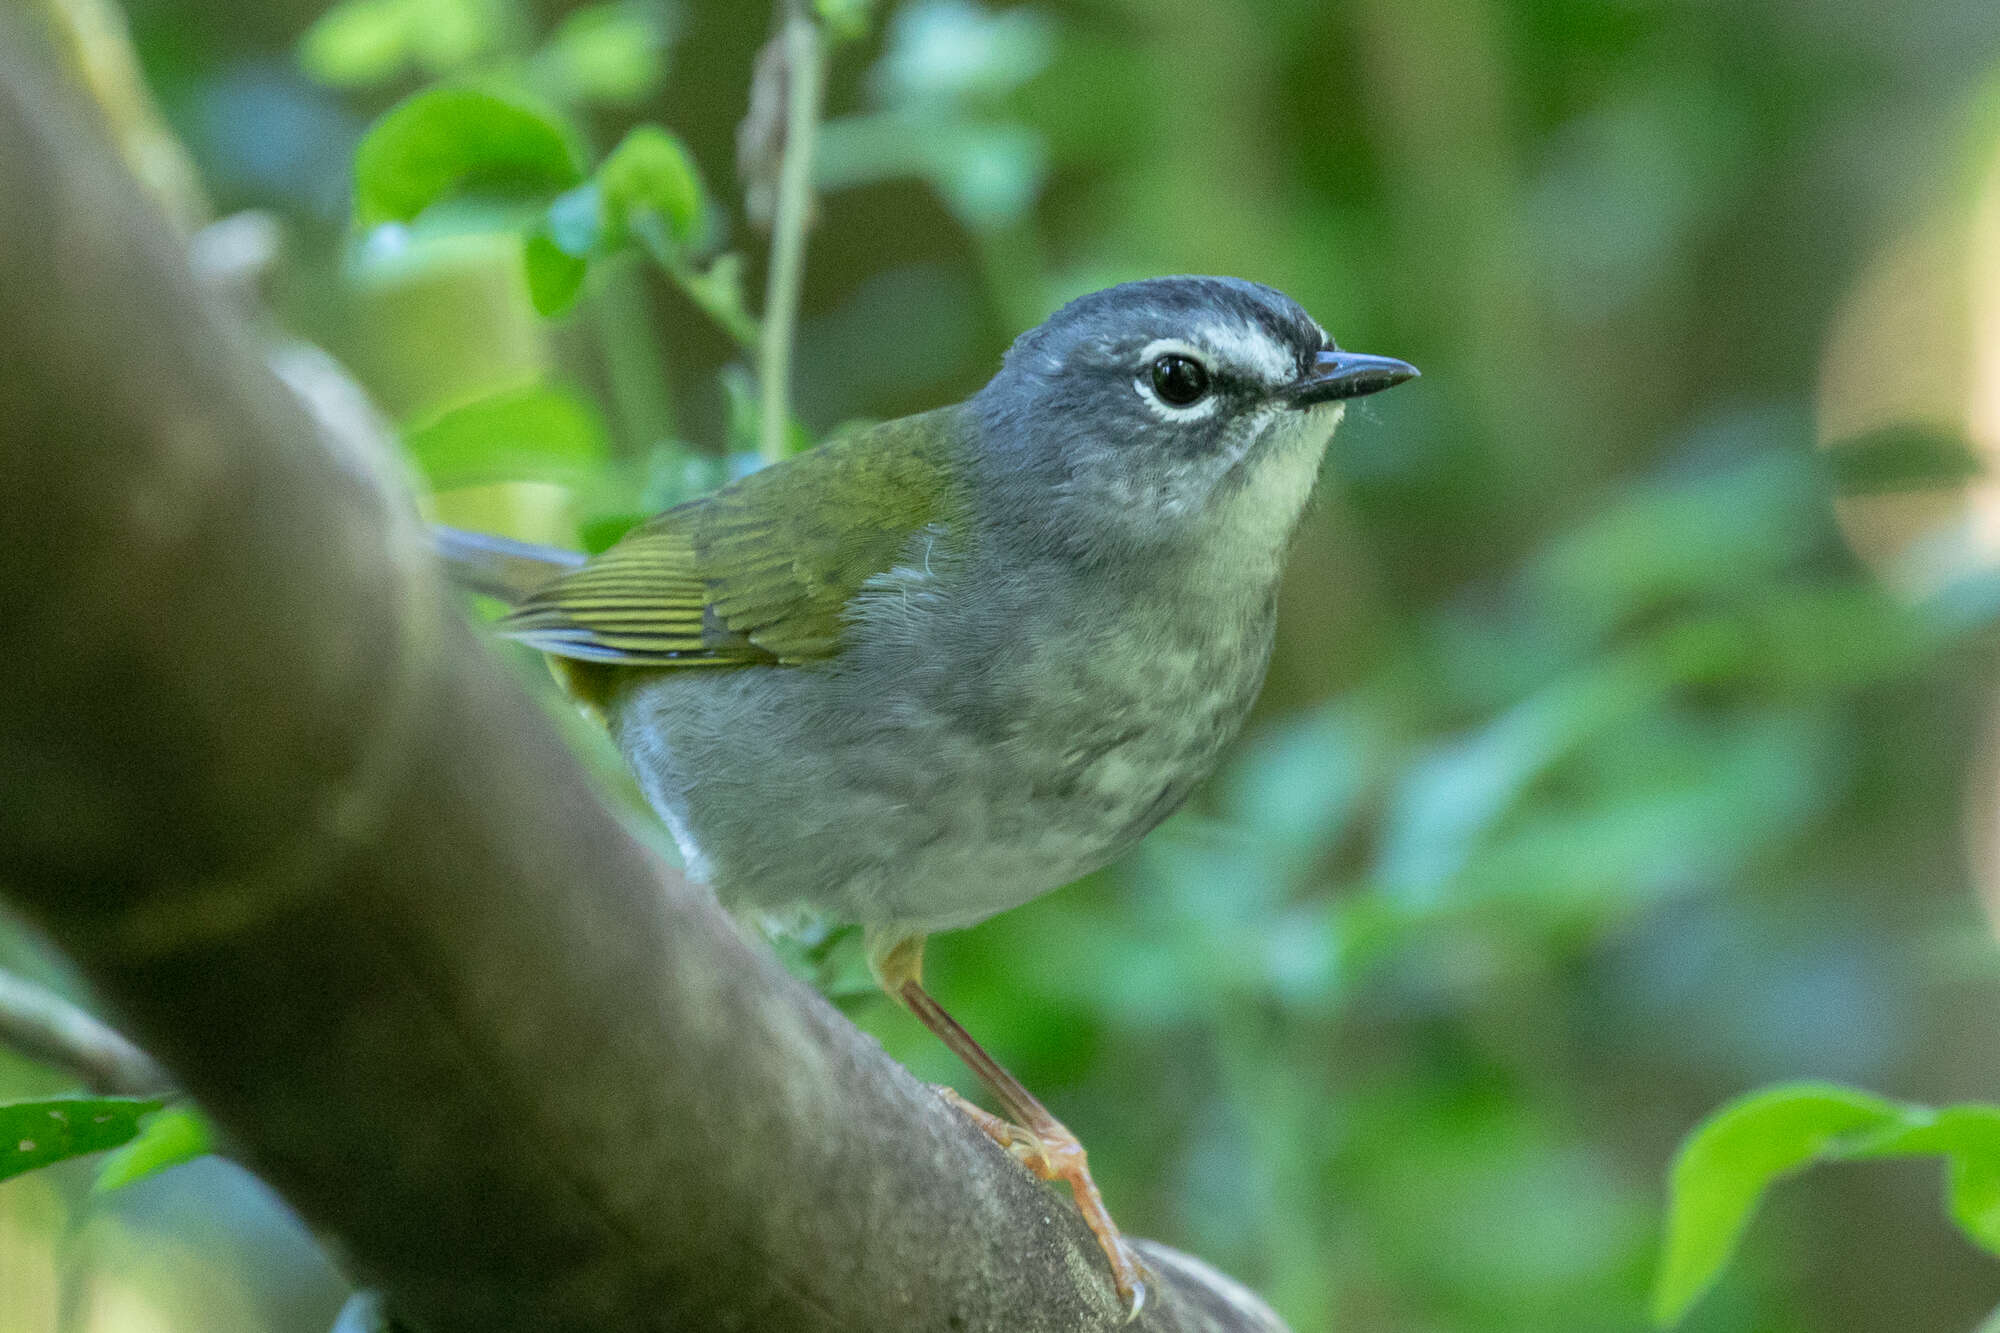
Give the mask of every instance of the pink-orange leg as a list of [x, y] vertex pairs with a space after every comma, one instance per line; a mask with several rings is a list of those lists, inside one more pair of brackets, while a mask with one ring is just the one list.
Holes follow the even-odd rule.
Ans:
[[871, 967], [882, 989], [912, 1012], [960, 1058], [998, 1102], [1006, 1117], [993, 1116], [945, 1087], [938, 1090], [996, 1142], [1041, 1179], [1068, 1184], [1084, 1220], [1104, 1252], [1129, 1321], [1143, 1305], [1146, 1293], [1142, 1270], [1119, 1233], [1088, 1170], [1085, 1151], [1079, 1141], [1024, 1085], [989, 1055], [921, 985], [923, 936], [884, 938], [870, 934], [868, 951]]

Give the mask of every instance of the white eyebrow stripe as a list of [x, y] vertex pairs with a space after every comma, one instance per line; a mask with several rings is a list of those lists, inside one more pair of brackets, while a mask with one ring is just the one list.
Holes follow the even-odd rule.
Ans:
[[1160, 339], [1148, 345], [1142, 354], [1142, 361], [1149, 362], [1161, 354], [1179, 353], [1205, 361], [1219, 361], [1224, 368], [1247, 374], [1267, 385], [1277, 385], [1294, 378], [1297, 372], [1292, 353], [1263, 329], [1230, 320], [1199, 326], [1200, 344], [1180, 339]]
[[1205, 365], [1214, 356], [1211, 352], [1182, 339], [1163, 338], [1154, 340], [1142, 349], [1139, 358], [1141, 366], [1148, 366], [1159, 357], [1167, 355], [1181, 355], [1197, 360]]
[[1273, 385], [1295, 377], [1296, 369], [1290, 352], [1261, 329], [1230, 323], [1204, 330], [1224, 360], [1253, 371], [1264, 383]]

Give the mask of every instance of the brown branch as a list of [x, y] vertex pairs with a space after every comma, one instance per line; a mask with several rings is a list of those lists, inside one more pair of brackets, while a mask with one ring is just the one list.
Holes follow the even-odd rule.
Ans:
[[[203, 1105], [259, 1170], [416, 1326], [427, 1330], [818, 1329], [1092, 1330], [1118, 1323], [1100, 1255], [1073, 1211], [735, 932], [710, 899], [655, 863], [608, 812], [543, 718], [454, 612], [366, 411], [307, 409], [238, 323], [188, 272], [181, 246], [0, 11], [0, 596], [0, 884], [76, 961], [129, 1029]], [[1148, 1247], [1158, 1281], [1141, 1330], [1267, 1330], [1281, 1327], [1252, 1297], [1183, 1255]]]

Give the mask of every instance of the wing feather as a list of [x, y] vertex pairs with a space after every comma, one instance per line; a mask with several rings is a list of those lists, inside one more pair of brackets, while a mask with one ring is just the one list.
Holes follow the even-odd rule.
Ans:
[[915, 536], [930, 525], [957, 526], [966, 505], [949, 459], [963, 426], [955, 408], [876, 426], [762, 470], [704, 498], [674, 508], [641, 525], [616, 545], [532, 593], [498, 624], [498, 631], [557, 657], [613, 665], [653, 667], [798, 663], [829, 656], [838, 650], [848, 604], [868, 579], [893, 567]]

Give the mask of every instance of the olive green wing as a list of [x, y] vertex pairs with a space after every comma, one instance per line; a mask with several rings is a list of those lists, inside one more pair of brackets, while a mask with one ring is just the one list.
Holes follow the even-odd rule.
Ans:
[[947, 461], [963, 426], [955, 408], [872, 427], [767, 468], [704, 498], [676, 507], [639, 526], [616, 545], [526, 597], [497, 627], [498, 631], [560, 658], [628, 666], [792, 664], [829, 656], [839, 647], [847, 605], [868, 579], [893, 567], [916, 534], [932, 524], [951, 526], [963, 512], [962, 495]]

